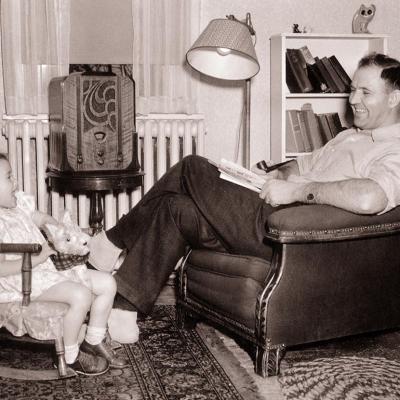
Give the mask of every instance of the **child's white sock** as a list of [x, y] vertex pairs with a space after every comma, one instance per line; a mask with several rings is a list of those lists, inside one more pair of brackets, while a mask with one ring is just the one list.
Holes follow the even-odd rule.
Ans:
[[94, 327], [89, 325], [87, 329], [85, 338], [86, 342], [92, 345], [96, 345], [101, 343], [103, 340], [106, 334], [106, 328]]
[[65, 359], [67, 364], [73, 364], [75, 361], [78, 355], [79, 351], [79, 346], [77, 342], [76, 344], [65, 346]]

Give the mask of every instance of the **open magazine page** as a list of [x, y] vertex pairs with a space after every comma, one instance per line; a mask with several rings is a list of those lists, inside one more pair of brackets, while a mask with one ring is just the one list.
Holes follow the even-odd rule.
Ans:
[[223, 179], [242, 186], [254, 191], [260, 192], [262, 187], [266, 180], [261, 176], [233, 162], [221, 158], [221, 162], [217, 166], [220, 172], [221, 172], [220, 177]]

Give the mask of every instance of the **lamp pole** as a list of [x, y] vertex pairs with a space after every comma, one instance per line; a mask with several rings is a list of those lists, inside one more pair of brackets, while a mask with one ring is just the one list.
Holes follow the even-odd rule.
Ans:
[[244, 104], [245, 114], [244, 122], [243, 137], [243, 164], [245, 168], [250, 168], [250, 119], [251, 101], [250, 103], [251, 95], [251, 78], [247, 78], [245, 82]]

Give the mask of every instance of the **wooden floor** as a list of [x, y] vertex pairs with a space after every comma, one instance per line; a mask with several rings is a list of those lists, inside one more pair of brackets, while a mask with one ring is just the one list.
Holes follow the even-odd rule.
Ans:
[[[254, 397], [254, 399], [261, 400], [261, 399], [276, 400], [285, 400], [280, 387], [277, 377], [262, 378], [254, 372], [254, 364], [248, 353], [241, 348], [232, 338], [217, 330], [218, 336], [224, 344], [230, 351], [240, 364], [251, 377], [258, 389], [259, 395]], [[176, 304], [176, 296], [173, 283], [173, 278], [170, 279], [166, 286], [165, 286], [158, 299], [156, 304]], [[215, 357], [224, 368], [225, 371], [229, 374], [229, 364], [231, 361], [227, 359], [225, 355], [221, 354], [217, 351], [213, 351], [212, 347], [209, 346]], [[203, 338], [207, 338], [207, 330], [216, 328], [209, 327], [206, 323], [201, 323], [196, 326]], [[246, 400], [254, 400], [251, 397], [247, 397]]]

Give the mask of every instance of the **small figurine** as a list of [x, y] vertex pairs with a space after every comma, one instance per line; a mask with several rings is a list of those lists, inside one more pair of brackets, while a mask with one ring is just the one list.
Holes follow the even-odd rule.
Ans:
[[295, 33], [311, 33], [312, 31], [312, 30], [311, 26], [305, 26], [302, 28], [299, 27], [299, 24], [293, 24], [292, 27], [292, 32]]
[[292, 29], [293, 33], [302, 33], [299, 28], [299, 24], [293, 24]]
[[352, 29], [353, 33], [370, 33], [367, 27], [369, 23], [373, 18], [375, 14], [376, 10], [376, 8], [374, 4], [372, 4], [368, 7], [363, 4], [362, 4], [354, 15], [352, 25]]

